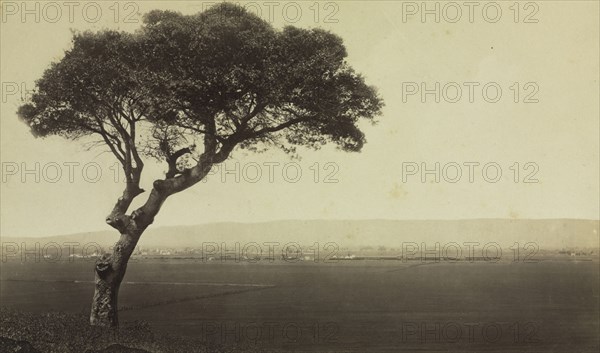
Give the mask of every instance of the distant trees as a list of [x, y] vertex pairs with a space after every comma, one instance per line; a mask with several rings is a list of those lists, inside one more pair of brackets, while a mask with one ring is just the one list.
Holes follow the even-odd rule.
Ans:
[[[214, 165], [225, 161], [236, 147], [252, 150], [261, 150], [276, 147], [293, 154], [297, 145], [316, 149], [327, 143], [333, 143], [345, 151], [360, 151], [366, 140], [356, 124], [360, 118], [371, 120], [380, 113], [383, 103], [376, 93], [345, 61], [347, 54], [341, 38], [324, 30], [287, 27], [280, 31], [236, 5], [222, 3], [196, 15], [186, 16], [171, 11], [152, 11], [146, 15], [142, 28], [133, 34], [108, 30], [75, 34], [72, 47], [60, 61], [51, 64], [40, 79], [30, 101], [19, 108], [18, 114], [36, 137], [57, 135], [73, 141], [94, 136], [109, 149], [122, 166], [126, 179], [124, 190], [105, 221], [121, 234], [112, 253], [103, 255], [95, 265], [95, 290], [90, 320], [92, 325], [113, 326], [118, 325], [117, 310], [118, 291], [130, 257], [142, 233], [151, 224], [167, 198], [196, 184], [206, 176]], [[143, 206], [129, 212], [132, 201], [144, 192], [140, 180], [147, 157], [166, 163], [164, 178], [155, 180]]]

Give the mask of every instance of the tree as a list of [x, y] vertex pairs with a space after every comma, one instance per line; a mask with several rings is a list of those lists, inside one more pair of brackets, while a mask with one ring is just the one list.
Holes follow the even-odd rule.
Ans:
[[[359, 119], [373, 120], [380, 112], [383, 104], [376, 92], [345, 61], [347, 54], [341, 38], [325, 30], [287, 27], [280, 31], [238, 6], [224, 3], [198, 14], [187, 16], [168, 11], [153, 11], [145, 16], [143, 27], [133, 34], [113, 31], [74, 33], [72, 46], [60, 61], [53, 63], [36, 83], [36, 90], [30, 101], [19, 108], [18, 114], [36, 137], [58, 135], [70, 140], [97, 139], [112, 152], [122, 166], [126, 179], [124, 190], [105, 221], [119, 232], [120, 237], [111, 253], [102, 255], [95, 263], [95, 288], [90, 319], [91, 325], [118, 326], [117, 309], [118, 292], [130, 257], [141, 235], [152, 222], [167, 198], [192, 186], [202, 180], [215, 164], [224, 162], [236, 148], [259, 151], [278, 146], [288, 153], [295, 153], [295, 146], [304, 146], [317, 149], [330, 141], [346, 151], [360, 151], [366, 139], [357, 125]], [[150, 157], [167, 164], [165, 177], [154, 181], [144, 205], [128, 213], [133, 200], [144, 192], [139, 183], [145, 162]]]

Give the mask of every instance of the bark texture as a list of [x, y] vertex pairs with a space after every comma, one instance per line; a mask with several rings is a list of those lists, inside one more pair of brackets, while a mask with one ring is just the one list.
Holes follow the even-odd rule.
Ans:
[[140, 235], [132, 230], [129, 230], [122, 234], [120, 239], [115, 245], [112, 254], [106, 254], [97, 260], [95, 266], [95, 288], [90, 319], [90, 323], [97, 326], [112, 327], [118, 326], [118, 296], [120, 285], [124, 277], [129, 259], [134, 250]]
[[126, 213], [129, 206], [135, 197], [143, 192], [139, 187], [139, 177], [127, 184], [123, 196], [119, 198], [112, 211], [106, 219], [107, 223], [120, 232], [121, 236], [110, 253], [105, 254], [95, 262], [95, 291], [91, 308], [90, 323], [97, 326], [112, 327], [118, 326], [118, 295], [120, 286], [125, 275], [128, 262], [143, 232], [151, 225], [166, 199], [171, 195], [184, 190], [197, 183], [207, 175], [214, 164], [220, 163], [226, 160], [234, 145], [225, 144], [216, 152], [216, 144], [212, 142], [205, 145], [207, 152], [202, 155], [198, 164], [192, 168], [186, 170], [175, 176], [169, 175], [163, 180], [156, 180], [145, 204], [128, 215]]

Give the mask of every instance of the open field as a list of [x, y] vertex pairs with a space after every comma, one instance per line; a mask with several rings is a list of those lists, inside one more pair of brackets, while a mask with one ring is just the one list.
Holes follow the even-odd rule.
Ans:
[[[599, 265], [597, 261], [544, 261], [537, 263], [458, 263], [416, 264], [386, 261], [362, 261], [332, 264], [314, 263], [205, 263], [189, 261], [145, 260], [131, 263], [121, 291], [121, 321], [145, 320], [158, 331], [179, 335], [203, 342], [293, 352], [424, 352], [597, 352], [599, 347]], [[5, 262], [1, 264], [1, 306], [26, 311], [40, 312], [57, 311], [75, 312], [88, 311], [93, 291], [92, 262], [80, 262], [36, 263]]]

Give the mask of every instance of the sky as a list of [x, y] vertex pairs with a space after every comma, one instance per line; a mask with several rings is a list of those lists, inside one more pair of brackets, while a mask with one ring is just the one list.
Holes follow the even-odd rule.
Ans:
[[[240, 2], [279, 29], [285, 25], [326, 28], [342, 37], [349, 53], [348, 62], [374, 86], [387, 104], [376, 125], [361, 124], [368, 141], [361, 153], [346, 153], [329, 146], [318, 151], [301, 150], [301, 160], [293, 160], [279, 150], [256, 154], [238, 150], [205, 181], [169, 198], [154, 223], [159, 226], [219, 222], [255, 222], [285, 219], [388, 219], [557, 218], [599, 219], [599, 183], [599, 2], [591, 1], [521, 2], [516, 8], [513, 1], [475, 2], [472, 8], [459, 3], [429, 2], [422, 8], [421, 2], [368, 1], [314, 2], [257, 2]], [[144, 2], [82, 2], [67, 6], [62, 3], [29, 2], [26, 9], [20, 2], [2, 1], [1, 60], [2, 103], [0, 113], [0, 151], [3, 175], [0, 185], [0, 234], [4, 236], [41, 236], [107, 229], [104, 220], [123, 188], [113, 156], [100, 149], [88, 150], [80, 143], [57, 138], [35, 139], [14, 113], [43, 71], [69, 48], [72, 31], [110, 29], [133, 31], [140, 26], [142, 14], [154, 9], [172, 9], [186, 14], [201, 11], [212, 3], [194, 1]], [[152, 181], [163, 176], [165, 166], [149, 161], [141, 185], [149, 191]], [[143, 194], [134, 205], [144, 202]]]

